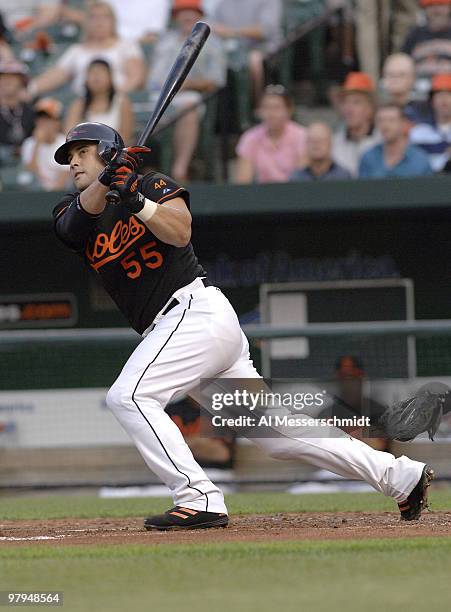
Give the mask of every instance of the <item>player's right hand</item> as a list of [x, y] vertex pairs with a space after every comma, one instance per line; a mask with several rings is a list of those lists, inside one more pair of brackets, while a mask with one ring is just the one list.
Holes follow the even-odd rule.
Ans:
[[117, 171], [111, 184], [111, 189], [118, 193], [120, 198], [120, 202], [132, 213], [135, 214], [139, 212], [143, 209], [145, 201], [145, 196], [138, 191], [139, 182], [139, 178], [137, 173], [130, 172], [130, 170], [124, 167], [120, 167]]
[[119, 168], [125, 168], [131, 172], [136, 172], [143, 161], [143, 156], [151, 152], [151, 149], [147, 147], [137, 146], [131, 146], [123, 149], [116, 154], [111, 161], [107, 164], [98, 177], [98, 181], [109, 188], [116, 173]]

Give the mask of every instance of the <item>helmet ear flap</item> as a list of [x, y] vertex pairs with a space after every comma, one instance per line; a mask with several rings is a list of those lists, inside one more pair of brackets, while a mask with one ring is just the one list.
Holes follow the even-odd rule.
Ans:
[[98, 154], [105, 163], [109, 163], [114, 157], [118, 151], [111, 143], [100, 140], [98, 144], [97, 149]]

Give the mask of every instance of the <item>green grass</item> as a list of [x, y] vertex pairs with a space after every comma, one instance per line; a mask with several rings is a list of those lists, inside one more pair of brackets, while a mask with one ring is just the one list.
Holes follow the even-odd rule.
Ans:
[[[28, 545], [23, 547], [0, 547], [0, 590], [58, 590], [64, 593], [63, 612], [138, 612], [142, 611], [163, 612], [304, 612], [377, 612], [401, 608], [414, 612], [441, 612], [449, 609], [451, 600], [449, 573], [451, 554], [451, 538], [399, 539], [230, 543], [170, 545], [158, 544], [91, 546]], [[3, 519], [143, 516], [147, 513], [167, 509], [169, 502], [168, 498], [100, 499], [94, 496], [55, 496], [5, 497], [0, 499], [0, 511]], [[231, 514], [318, 511], [353, 511], [396, 510], [393, 501], [377, 494], [330, 494], [295, 496], [286, 494], [262, 493], [229, 495], [227, 501]], [[438, 490], [431, 493], [432, 509], [449, 511], [451, 507], [451, 490]]]
[[64, 610], [68, 612], [85, 611], [164, 611], [229, 612], [233, 610], [251, 612], [293, 611], [322, 612], [378, 612], [382, 609], [392, 610], [402, 607], [412, 612], [427, 610], [431, 612], [448, 609], [451, 596], [449, 577], [449, 560], [451, 553], [451, 539], [418, 539], [408, 540], [248, 543], [166, 546], [162, 545], [58, 548], [32, 547], [0, 550], [0, 589], [59, 590], [64, 592]]
[[[38, 519], [76, 517], [81, 518], [141, 516], [165, 510], [173, 503], [167, 498], [101, 499], [93, 495], [89, 496], [59, 495], [58, 496], [0, 497], [0, 511], [2, 519]], [[230, 514], [290, 512], [343, 511], [396, 511], [396, 506], [392, 500], [377, 493], [292, 495], [284, 493], [243, 493], [226, 496], [226, 500]], [[433, 510], [451, 510], [451, 489], [430, 492], [430, 505]]]

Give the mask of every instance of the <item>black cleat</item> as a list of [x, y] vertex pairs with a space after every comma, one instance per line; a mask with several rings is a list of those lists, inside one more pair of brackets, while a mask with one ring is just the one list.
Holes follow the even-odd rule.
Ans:
[[419, 481], [410, 494], [405, 502], [398, 504], [400, 511], [402, 520], [410, 521], [419, 519], [423, 510], [428, 507], [427, 501], [428, 499], [428, 488], [435, 475], [434, 471], [430, 466], [425, 465]]
[[175, 530], [204, 529], [209, 528], [226, 527], [228, 523], [228, 516], [223, 513], [218, 513], [198, 511], [180, 506], [176, 506], [163, 514], [149, 517], [144, 520], [144, 526], [146, 530], [162, 530], [160, 531]]

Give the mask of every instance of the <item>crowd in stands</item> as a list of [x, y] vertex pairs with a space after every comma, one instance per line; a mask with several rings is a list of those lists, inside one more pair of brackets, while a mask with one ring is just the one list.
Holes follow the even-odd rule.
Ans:
[[[202, 103], [202, 95], [216, 90], [224, 86], [226, 82], [226, 58], [219, 39], [213, 37], [209, 41], [193, 67], [184, 83], [183, 88], [174, 99], [168, 111], [181, 115], [175, 126], [173, 141], [174, 158], [170, 174], [179, 182], [185, 182], [188, 178], [188, 168], [198, 140], [199, 126], [205, 109]], [[155, 47], [152, 58], [152, 67], [149, 74], [148, 85], [151, 101], [155, 103], [176, 56], [184, 41], [190, 33], [196, 22], [204, 17], [202, 5], [198, 0], [184, 0], [180, 2], [175, 2], [173, 8], [174, 28], [161, 37]]]
[[[231, 180], [237, 183], [252, 183], [422, 176], [451, 171], [451, 0], [317, 0], [126, 0], [2, 0], [0, 20], [0, 169], [14, 164], [22, 166], [21, 185], [48, 190], [64, 189], [69, 176], [53, 163], [52, 154], [72, 126], [81, 121], [101, 121], [119, 130], [127, 144], [132, 144], [140, 128], [135, 109], [142, 103], [150, 111], [180, 47], [196, 21], [203, 19], [211, 25], [213, 32], [179, 94], [174, 99], [164, 120], [171, 124], [171, 166], [165, 170], [181, 182], [192, 180], [191, 167], [212, 95], [228, 85], [235, 74], [246, 74], [252, 125], [243, 120], [230, 136], [235, 139], [235, 158], [231, 164]], [[330, 77], [330, 103], [337, 119], [326, 121], [321, 113], [307, 126], [294, 101], [303, 102], [292, 83], [277, 85], [267, 65], [283, 61], [284, 34], [296, 28], [297, 23], [285, 23], [286, 8], [297, 4], [304, 10], [310, 4], [324, 10], [324, 22], [320, 25], [325, 56], [335, 50], [341, 69]], [[243, 82], [235, 78], [234, 87], [240, 89]], [[293, 62], [302, 63], [295, 53]], [[216, 128], [222, 118], [215, 117]], [[334, 88], [334, 78], [341, 82]]]

